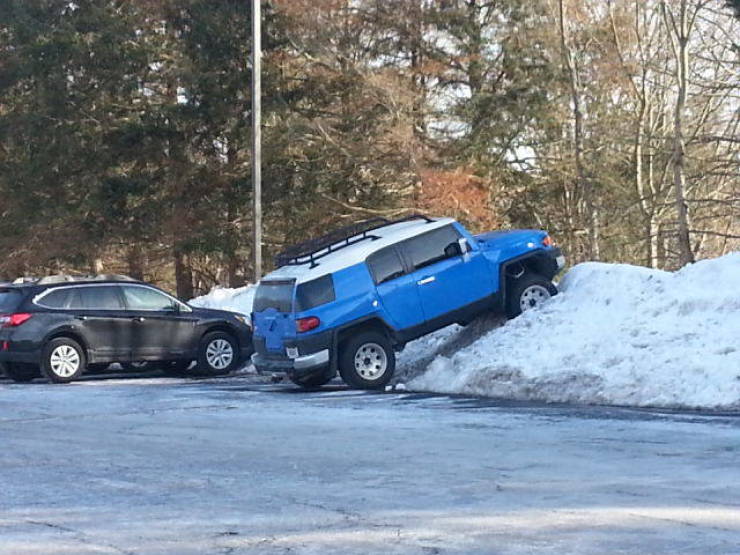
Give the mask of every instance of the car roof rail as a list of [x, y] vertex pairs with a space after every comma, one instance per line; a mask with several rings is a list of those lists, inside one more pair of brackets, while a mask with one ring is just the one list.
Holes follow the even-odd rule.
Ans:
[[76, 282], [104, 281], [121, 282], [136, 282], [137, 280], [128, 276], [115, 274], [87, 275], [67, 275], [61, 274], [57, 275], [47, 276], [35, 281], [36, 285], [47, 285], [63, 283]]
[[434, 219], [422, 214], [415, 213], [399, 219], [391, 220], [381, 217], [377, 217], [352, 224], [333, 230], [326, 234], [291, 246], [276, 255], [274, 260], [276, 267], [291, 265], [302, 265], [310, 262], [312, 268], [318, 266], [318, 260], [332, 253], [362, 241], [380, 239], [371, 232], [388, 226], [418, 219], [424, 220], [428, 223], [434, 222]]

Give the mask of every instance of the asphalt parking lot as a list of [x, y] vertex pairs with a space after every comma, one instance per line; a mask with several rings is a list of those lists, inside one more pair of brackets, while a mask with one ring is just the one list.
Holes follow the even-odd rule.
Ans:
[[271, 384], [250, 375], [206, 380], [171, 379], [152, 374], [93, 376], [64, 387], [41, 382], [20, 386], [0, 378], [0, 484], [0, 553], [737, 553], [740, 545], [740, 419], [736, 415], [533, 404], [401, 392], [371, 393], [352, 391], [338, 385], [316, 392], [304, 392], [285, 384]]

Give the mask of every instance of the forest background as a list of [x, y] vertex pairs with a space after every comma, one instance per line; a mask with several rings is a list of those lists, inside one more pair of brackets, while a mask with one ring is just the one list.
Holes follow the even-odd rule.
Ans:
[[[274, 0], [263, 3], [263, 185], [265, 258], [268, 262], [284, 246], [346, 223], [377, 216], [394, 217], [417, 211], [458, 218], [473, 230], [527, 227], [548, 229], [574, 263], [586, 260], [618, 261], [668, 269], [740, 248], [740, 0]], [[0, 0], [0, 278], [67, 272], [124, 273], [168, 287], [187, 299], [216, 285], [238, 286], [252, 280], [250, 1], [244, 0]]]

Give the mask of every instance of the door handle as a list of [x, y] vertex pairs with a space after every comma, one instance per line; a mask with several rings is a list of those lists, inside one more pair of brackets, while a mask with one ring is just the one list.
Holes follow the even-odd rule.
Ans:
[[87, 317], [85, 316], [76, 316], [75, 318], [76, 320], [85, 321], [87, 320]]
[[131, 319], [134, 320], [132, 321], [139, 323], [141, 323], [145, 321], [145, 318], [143, 317], [136, 317]]
[[425, 278], [418, 281], [417, 284], [418, 285], [424, 285], [436, 281], [436, 277], [435, 276], [431, 276], [426, 278]]

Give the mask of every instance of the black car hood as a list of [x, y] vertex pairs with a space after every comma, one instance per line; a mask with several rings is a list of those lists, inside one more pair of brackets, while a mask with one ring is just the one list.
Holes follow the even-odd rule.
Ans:
[[241, 314], [233, 311], [215, 309], [198, 307], [189, 305], [193, 312], [193, 314], [202, 317], [211, 318], [215, 318], [232, 319], [236, 315], [248, 318], [248, 315]]

